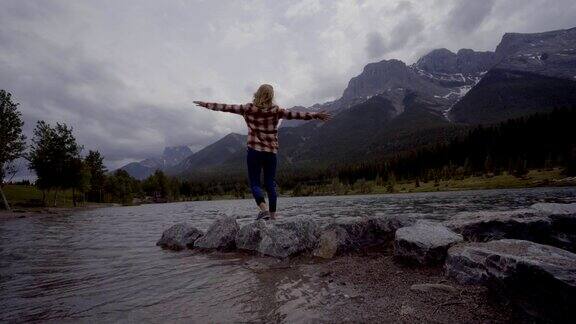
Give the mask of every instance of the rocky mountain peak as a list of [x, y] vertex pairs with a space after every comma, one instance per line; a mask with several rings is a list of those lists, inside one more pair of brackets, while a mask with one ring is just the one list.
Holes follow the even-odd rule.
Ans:
[[469, 49], [462, 49], [455, 53], [447, 49], [443, 48], [434, 50], [419, 59], [412, 67], [431, 73], [438, 73], [453, 74], [457, 73], [468, 74], [480, 73], [489, 70], [495, 63], [495, 56], [494, 52], [479, 52]]

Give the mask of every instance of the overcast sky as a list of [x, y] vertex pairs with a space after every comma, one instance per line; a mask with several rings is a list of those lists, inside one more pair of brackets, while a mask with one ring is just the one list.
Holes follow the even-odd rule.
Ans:
[[410, 63], [433, 48], [493, 50], [505, 32], [538, 32], [576, 26], [576, 0], [441, 0], [397, 1], [374, 0], [358, 1], [335, 0], [261, 1], [212, 1], [102, 0], [96, 1], [0, 0], [0, 87], [12, 92], [24, 116], [28, 135], [38, 120], [62, 121], [74, 127], [74, 134], [86, 150], [97, 149], [103, 153], [110, 168], [159, 154], [164, 146], [189, 145], [196, 150], [231, 132], [247, 133], [241, 117], [201, 110], [192, 104], [193, 100], [239, 103], [249, 102], [256, 87], [263, 82], [274, 84], [280, 106], [310, 105], [338, 98], [350, 78], [360, 73], [366, 63], [395, 57]]

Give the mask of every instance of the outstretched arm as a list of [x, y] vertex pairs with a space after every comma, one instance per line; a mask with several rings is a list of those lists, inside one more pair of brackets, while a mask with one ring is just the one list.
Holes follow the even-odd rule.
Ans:
[[233, 113], [242, 115], [243, 114], [248, 110], [250, 105], [249, 104], [243, 105], [233, 105], [218, 103], [211, 103], [199, 101], [194, 101], [195, 104], [202, 107], [216, 111], [230, 112]]
[[280, 109], [280, 118], [289, 120], [292, 119], [298, 119], [305, 120], [318, 119], [323, 121], [327, 121], [331, 118], [330, 114], [324, 111], [318, 112], [300, 112], [292, 111], [284, 109]]

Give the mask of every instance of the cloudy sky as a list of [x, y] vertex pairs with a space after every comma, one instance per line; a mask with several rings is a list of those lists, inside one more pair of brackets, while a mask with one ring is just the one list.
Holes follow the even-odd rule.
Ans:
[[164, 146], [185, 145], [198, 149], [231, 132], [246, 133], [241, 117], [201, 110], [192, 104], [193, 100], [245, 103], [259, 84], [265, 82], [275, 86], [280, 106], [309, 105], [338, 98], [350, 78], [358, 74], [368, 62], [396, 58], [412, 63], [421, 55], [434, 48], [493, 50], [505, 32], [536, 32], [576, 26], [576, 0], [421, 0], [404, 1], [366, 0], [216, 1], [101, 0], [97, 1], [0, 0], [0, 87], [13, 93], [25, 119], [26, 131], [29, 135], [37, 120], [62, 121], [74, 127], [76, 137], [86, 150], [98, 149], [105, 155], [107, 165], [111, 168], [159, 154]]

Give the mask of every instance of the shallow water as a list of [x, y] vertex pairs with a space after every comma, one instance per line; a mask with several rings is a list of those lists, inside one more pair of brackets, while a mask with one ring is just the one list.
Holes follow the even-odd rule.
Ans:
[[[224, 201], [194, 202], [106, 208], [80, 212], [70, 216], [52, 215], [0, 221], [0, 321], [26, 321], [147, 322], [289, 321], [319, 320], [322, 299], [327, 293], [321, 283], [310, 280], [315, 265], [307, 261], [295, 267], [267, 258], [234, 253], [199, 253], [192, 251], [173, 252], [162, 250], [154, 245], [164, 230], [176, 222], [187, 221], [205, 230], [215, 218], [222, 214], [235, 215], [241, 224], [249, 223], [255, 215], [253, 203], [250, 199]], [[536, 202], [576, 202], [576, 188], [538, 188], [530, 189], [334, 197], [283, 198], [279, 201], [281, 217], [307, 215], [325, 223], [337, 217], [377, 214], [420, 214], [423, 218], [440, 219], [448, 218], [460, 211], [491, 210], [507, 210], [527, 207]], [[259, 264], [275, 267], [274, 271], [259, 271]]]

